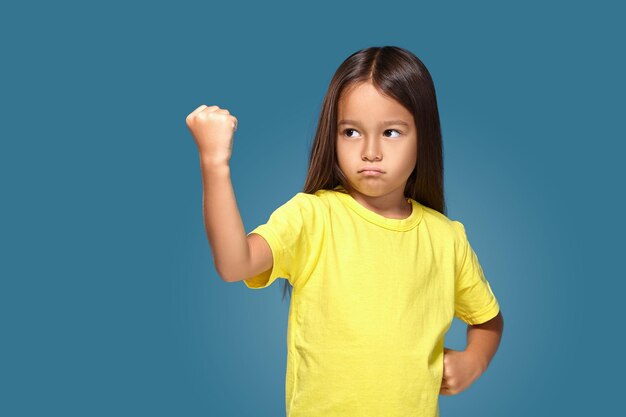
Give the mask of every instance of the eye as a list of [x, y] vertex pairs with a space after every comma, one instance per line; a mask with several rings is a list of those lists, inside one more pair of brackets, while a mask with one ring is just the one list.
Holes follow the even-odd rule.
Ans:
[[[351, 128], [347, 128], [342, 131], [343, 134], [348, 137], [352, 137], [349, 132], [359, 132], [356, 130]], [[395, 129], [388, 129], [384, 131], [385, 135], [387, 132], [395, 132], [399, 135], [393, 136], [388, 136], [391, 137], [396, 138], [400, 136], [403, 133]]]
[[384, 132], [394, 132], [399, 133], [397, 134], [399, 135], [394, 137], [399, 137], [399, 136], [401, 133], [401, 132], [395, 129], [389, 129]]
[[[355, 131], [356, 133], [356, 130], [355, 129], [347, 128], [348, 129], [344, 129], [343, 132], [344, 136], [347, 132], [351, 131]], [[348, 137], [353, 137], [349, 135], [348, 135]]]

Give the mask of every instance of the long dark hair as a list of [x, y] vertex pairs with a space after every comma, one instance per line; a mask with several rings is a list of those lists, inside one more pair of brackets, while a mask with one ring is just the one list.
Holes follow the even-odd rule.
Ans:
[[[336, 146], [338, 102], [343, 91], [350, 86], [362, 82], [370, 82], [384, 95], [392, 97], [413, 114], [416, 126], [418, 142], [416, 165], [408, 179], [404, 191], [405, 197], [409, 197], [447, 216], [444, 193], [443, 174], [443, 147], [439, 115], [434, 84], [428, 70], [421, 60], [408, 50], [394, 46], [365, 48], [350, 55], [337, 69], [331, 81], [323, 102], [316, 133], [311, 147], [307, 177], [302, 192], [312, 194], [321, 189], [333, 189], [339, 184], [351, 195], [353, 190], [337, 163]], [[287, 280], [283, 280], [283, 300], [288, 291], [291, 296], [292, 285]]]

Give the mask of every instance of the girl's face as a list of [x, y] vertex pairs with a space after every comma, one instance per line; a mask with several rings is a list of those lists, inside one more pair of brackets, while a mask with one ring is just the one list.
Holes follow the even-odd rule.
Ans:
[[[404, 190], [408, 178], [415, 167], [417, 156], [417, 133], [413, 115], [394, 99], [382, 95], [370, 82], [357, 84], [344, 91], [338, 103], [338, 121], [336, 147], [339, 166], [355, 191], [354, 198], [367, 208], [387, 217], [405, 218], [410, 214], [411, 206], [405, 199]], [[376, 174], [362, 170], [368, 167], [374, 167], [382, 171]]]

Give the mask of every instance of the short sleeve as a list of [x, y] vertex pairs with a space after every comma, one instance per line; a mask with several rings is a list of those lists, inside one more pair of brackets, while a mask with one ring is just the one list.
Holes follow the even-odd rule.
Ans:
[[499, 311], [499, 304], [483, 272], [477, 256], [469, 242], [464, 226], [460, 221], [453, 221], [460, 237], [460, 265], [457, 271], [455, 285], [455, 316], [466, 323], [472, 325], [481, 324], [488, 321], [496, 316]]
[[302, 270], [308, 248], [307, 229], [312, 213], [310, 195], [305, 193], [299, 193], [274, 211], [265, 224], [260, 225], [247, 234], [255, 233], [263, 237], [271, 248], [273, 264], [271, 269], [243, 281], [248, 288], [257, 289], [269, 287], [278, 277], [288, 280], [292, 286], [295, 285], [298, 273]]

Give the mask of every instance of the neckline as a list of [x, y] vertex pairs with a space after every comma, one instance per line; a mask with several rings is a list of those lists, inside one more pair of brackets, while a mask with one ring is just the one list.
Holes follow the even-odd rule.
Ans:
[[420, 204], [411, 198], [404, 198], [412, 204], [412, 212], [407, 218], [399, 219], [387, 218], [369, 209], [362, 205], [348, 193], [345, 190], [340, 184], [332, 190], [339, 200], [367, 221], [388, 229], [398, 231], [404, 231], [409, 230], [418, 225], [422, 217], [423, 210]]

